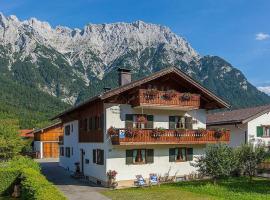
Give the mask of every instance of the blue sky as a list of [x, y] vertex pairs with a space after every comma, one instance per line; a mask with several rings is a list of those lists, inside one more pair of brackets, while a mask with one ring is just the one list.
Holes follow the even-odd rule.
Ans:
[[42, 1], [32, 0], [0, 0], [0, 11], [7, 15], [13, 14], [22, 19], [27, 19], [31, 17], [35, 17], [41, 20], [47, 21], [54, 26], [59, 25], [82, 28], [85, 24], [90, 23], [131, 22], [137, 20], [165, 25], [169, 27], [176, 33], [185, 37], [198, 52], [203, 55], [217, 55], [224, 58], [234, 66], [241, 70], [253, 84], [258, 85], [265, 83], [270, 83], [270, 27], [269, 23], [270, 19], [270, 0], [186, 0], [94, 0], [46, 0]]

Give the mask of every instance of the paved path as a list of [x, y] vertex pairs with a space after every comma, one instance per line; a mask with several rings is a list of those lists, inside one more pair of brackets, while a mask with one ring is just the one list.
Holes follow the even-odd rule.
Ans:
[[41, 164], [43, 174], [47, 177], [47, 179], [55, 184], [65, 195], [69, 200], [109, 200], [108, 198], [99, 193], [101, 191], [105, 189], [101, 187], [97, 187], [96, 185], [88, 183], [84, 183], [80, 181], [74, 179], [70, 177], [70, 173], [58, 166], [58, 160], [54, 159], [38, 159], [40, 160], [36, 160]]

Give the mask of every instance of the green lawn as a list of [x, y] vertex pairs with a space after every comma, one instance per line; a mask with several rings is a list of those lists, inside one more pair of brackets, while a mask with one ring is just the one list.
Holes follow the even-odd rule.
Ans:
[[184, 182], [168, 184], [159, 186], [161, 187], [135, 188], [124, 189], [118, 190], [108, 190], [103, 192], [103, 194], [115, 200], [127, 200], [125, 199], [132, 200], [179, 200], [183, 199], [188, 200], [227, 200], [270, 200], [270, 179], [261, 179], [257, 178], [250, 182], [244, 178], [235, 178], [231, 179], [219, 181], [217, 185], [213, 185], [210, 181], [202, 181]]

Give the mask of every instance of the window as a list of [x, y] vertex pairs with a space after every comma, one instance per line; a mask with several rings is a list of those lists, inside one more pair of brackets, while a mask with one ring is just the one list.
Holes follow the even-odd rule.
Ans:
[[65, 150], [65, 155], [66, 157], [70, 157], [70, 147], [66, 147]]
[[65, 128], [65, 135], [70, 135], [70, 125], [66, 125]]
[[64, 147], [60, 147], [60, 155], [63, 156], [64, 156]]
[[264, 132], [263, 136], [266, 137], [270, 137], [270, 127], [266, 126], [264, 128]]
[[154, 150], [152, 149], [135, 149], [131, 150], [126, 150], [126, 164], [146, 164], [153, 163], [154, 161]]
[[[133, 114], [126, 114], [125, 119], [125, 127], [128, 128], [140, 128], [144, 129], [145, 128], [149, 128], [149, 129], [153, 128], [154, 115], [149, 115]], [[144, 117], [146, 120], [146, 122], [141, 122], [141, 121]]]
[[180, 128], [192, 130], [193, 128], [192, 117], [176, 116], [169, 116], [169, 129], [175, 129]]
[[98, 149], [93, 149], [93, 163], [100, 165], [104, 165], [104, 150]]
[[182, 147], [180, 148], [170, 148], [169, 151], [169, 162], [179, 162], [192, 161], [193, 159], [193, 148], [190, 148]]
[[270, 137], [270, 126], [258, 126], [257, 129], [257, 137]]

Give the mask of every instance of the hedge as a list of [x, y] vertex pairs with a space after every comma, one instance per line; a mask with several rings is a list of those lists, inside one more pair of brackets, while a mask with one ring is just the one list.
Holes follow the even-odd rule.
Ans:
[[9, 194], [12, 193], [14, 184], [15, 184], [18, 179], [19, 175], [20, 175], [20, 171], [15, 169], [4, 168], [0, 168], [0, 196], [4, 196]]
[[62, 193], [51, 183], [40, 173], [40, 167], [38, 163], [29, 158], [25, 157], [19, 156], [7, 162], [0, 162], [0, 196], [9, 195], [13, 192], [14, 186], [16, 184], [21, 184], [21, 200], [30, 200], [28, 199], [35, 200], [66, 200]]
[[28, 168], [22, 170], [21, 179], [21, 187], [22, 185], [21, 198], [23, 200], [30, 200], [28, 199], [35, 200], [64, 200], [66, 199], [60, 191], [41, 174], [35, 170], [33, 169]]

